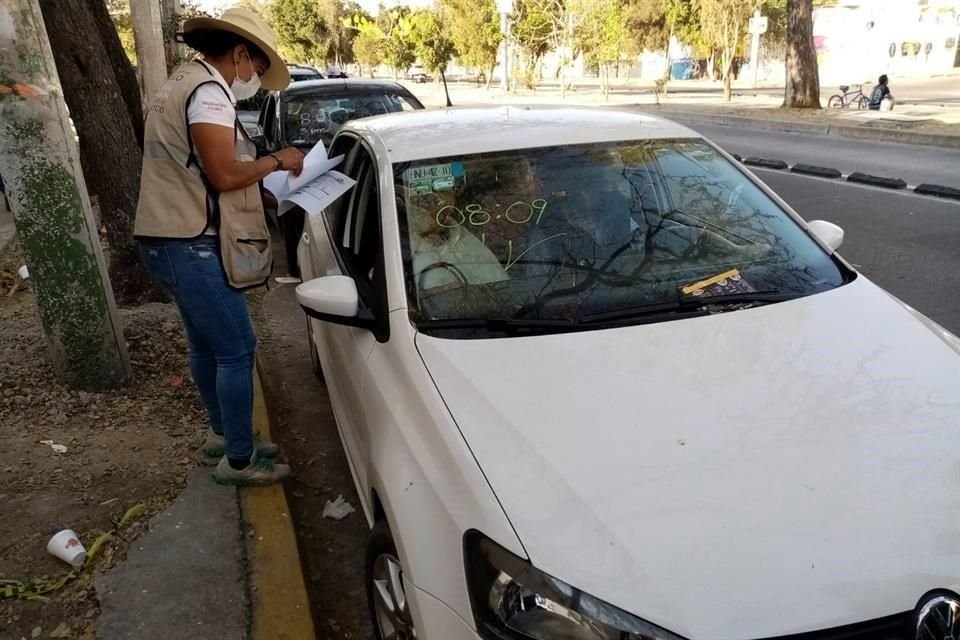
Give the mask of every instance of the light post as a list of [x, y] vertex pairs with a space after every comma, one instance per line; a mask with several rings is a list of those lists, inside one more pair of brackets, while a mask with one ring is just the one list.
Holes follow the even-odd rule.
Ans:
[[496, 0], [496, 5], [501, 18], [501, 31], [503, 35], [501, 57], [501, 71], [500, 84], [501, 90], [505, 91], [509, 90], [509, 38], [510, 26], [509, 17], [513, 10], [513, 0]]
[[752, 36], [751, 49], [751, 61], [753, 80], [752, 84], [755, 88], [758, 81], [759, 59], [759, 46], [760, 36], [766, 32], [768, 27], [768, 18], [761, 15], [760, 11], [758, 8], [749, 22], [749, 32]]

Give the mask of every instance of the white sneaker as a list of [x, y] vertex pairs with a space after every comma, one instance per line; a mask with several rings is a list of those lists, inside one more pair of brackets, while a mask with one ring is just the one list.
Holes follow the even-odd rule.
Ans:
[[274, 484], [281, 481], [291, 474], [291, 466], [283, 464], [275, 463], [269, 458], [258, 458], [255, 453], [250, 463], [243, 469], [234, 469], [230, 464], [228, 459], [224, 456], [220, 461], [212, 475], [213, 479], [219, 484], [223, 485], [246, 486], [265, 486]]
[[[208, 428], [205, 441], [197, 451], [198, 457], [202, 464], [208, 466], [213, 466], [218, 464], [225, 454], [225, 437], [215, 433], [212, 429]], [[257, 455], [261, 457], [270, 458], [274, 458], [279, 452], [279, 446], [269, 441], [261, 440], [255, 433], [254, 443]]]

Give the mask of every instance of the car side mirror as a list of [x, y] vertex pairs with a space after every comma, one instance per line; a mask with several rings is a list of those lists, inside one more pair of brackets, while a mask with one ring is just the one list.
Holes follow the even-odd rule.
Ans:
[[844, 232], [842, 228], [835, 224], [821, 220], [816, 220], [808, 223], [809, 229], [832, 251], [836, 251], [842, 244], [844, 237]]
[[347, 276], [335, 275], [316, 278], [298, 285], [296, 289], [297, 301], [308, 316], [319, 320], [336, 324], [372, 329], [376, 326], [371, 312], [361, 308], [358, 291], [354, 280]]

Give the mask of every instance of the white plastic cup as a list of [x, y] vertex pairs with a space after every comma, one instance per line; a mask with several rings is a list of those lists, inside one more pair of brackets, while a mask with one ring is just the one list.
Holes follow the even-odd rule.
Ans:
[[47, 544], [47, 549], [49, 553], [75, 567], [81, 566], [84, 562], [87, 556], [87, 552], [74, 531], [70, 529], [64, 529], [53, 536]]
[[29, 279], [29, 273], [28, 269], [26, 265], [22, 265], [18, 270], [18, 274], [21, 279], [25, 280]]

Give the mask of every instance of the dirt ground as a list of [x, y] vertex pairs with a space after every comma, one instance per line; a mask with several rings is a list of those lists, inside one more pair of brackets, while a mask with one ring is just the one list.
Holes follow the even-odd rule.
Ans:
[[[112, 538], [97, 557], [87, 563], [79, 577], [43, 600], [0, 599], [0, 640], [43, 638], [93, 638], [98, 609], [92, 577], [124, 557], [128, 543], [144, 531], [150, 516], [164, 508], [182, 490], [186, 470], [195, 466], [193, 454], [206, 420], [188, 374], [185, 342], [177, 312], [173, 305], [155, 304], [120, 311], [135, 376], [127, 388], [101, 393], [78, 392], [59, 383], [50, 366], [31, 289], [15, 275], [22, 261], [14, 244], [0, 255], [0, 548], [0, 579], [23, 581], [66, 573], [69, 566], [45, 552], [47, 540], [61, 528], [72, 527], [88, 547], [100, 532], [110, 531], [130, 506], [143, 502], [147, 509], [132, 526]], [[61, 454], [43, 440], [67, 447]]]
[[[362, 640], [373, 638], [364, 588], [364, 559], [368, 530], [332, 414], [326, 388], [313, 374], [307, 349], [305, 315], [296, 303], [293, 286], [285, 285], [255, 296], [251, 305], [258, 335], [258, 363], [264, 387], [274, 438], [282, 447], [294, 470], [294, 477], [285, 484], [295, 521], [301, 558], [314, 618], [317, 638], [321, 640], [347, 639]], [[341, 494], [357, 511], [340, 522], [322, 517], [323, 505]], [[274, 237], [275, 263], [284, 264], [283, 243]]]

